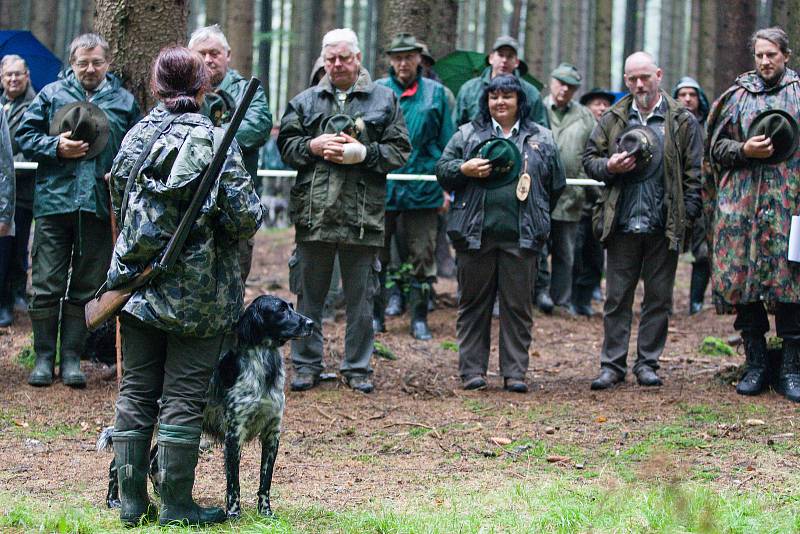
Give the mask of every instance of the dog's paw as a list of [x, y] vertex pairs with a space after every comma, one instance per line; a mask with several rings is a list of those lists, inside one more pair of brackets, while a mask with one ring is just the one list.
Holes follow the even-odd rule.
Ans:
[[266, 518], [273, 519], [275, 518], [275, 515], [271, 508], [269, 504], [266, 504], [266, 506], [259, 506], [258, 511], [259, 515]]
[[238, 521], [241, 517], [241, 512], [238, 510], [232, 510], [226, 512], [227, 517], [228, 521]]
[[121, 501], [118, 499], [109, 498], [106, 502], [108, 508], [111, 509], [119, 509], [121, 506]]

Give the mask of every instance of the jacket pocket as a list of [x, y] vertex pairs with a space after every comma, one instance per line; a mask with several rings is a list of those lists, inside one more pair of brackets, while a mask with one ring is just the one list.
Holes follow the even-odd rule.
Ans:
[[296, 248], [292, 253], [288, 261], [289, 273], [289, 288], [292, 293], [299, 296], [301, 292], [301, 268]]
[[604, 221], [604, 203], [601, 201], [597, 201], [592, 208], [592, 216], [591, 220], [592, 228], [592, 232], [596, 240], [600, 241], [603, 233]]

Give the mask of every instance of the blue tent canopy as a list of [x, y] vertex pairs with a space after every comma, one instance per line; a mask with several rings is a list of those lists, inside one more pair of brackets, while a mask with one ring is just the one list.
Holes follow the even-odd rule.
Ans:
[[8, 54], [16, 54], [22, 57], [27, 63], [29, 68], [31, 81], [35, 90], [39, 91], [46, 85], [56, 80], [62, 64], [60, 60], [29, 31], [22, 31], [10, 30], [8, 31], [0, 31], [0, 58]]

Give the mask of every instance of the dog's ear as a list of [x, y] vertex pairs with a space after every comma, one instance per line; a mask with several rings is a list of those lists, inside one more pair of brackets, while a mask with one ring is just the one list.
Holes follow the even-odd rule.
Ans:
[[269, 305], [269, 299], [265, 296], [260, 296], [253, 301], [245, 310], [237, 325], [237, 334], [240, 344], [247, 345], [257, 345], [262, 341], [266, 333], [264, 315], [268, 313]]
[[219, 361], [217, 366], [220, 382], [224, 390], [225, 389], [230, 389], [235, 383], [238, 377], [240, 371], [238, 357], [236, 351], [228, 350]]

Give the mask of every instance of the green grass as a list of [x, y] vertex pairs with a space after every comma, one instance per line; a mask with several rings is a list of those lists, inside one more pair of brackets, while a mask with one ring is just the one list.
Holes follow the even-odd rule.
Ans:
[[28, 343], [21, 349], [17, 356], [17, 362], [25, 368], [29, 369], [33, 368], [36, 356], [35, 352], [33, 348], [33, 334], [31, 333], [28, 339]]
[[[762, 491], [715, 491], [696, 482], [670, 485], [618, 482], [600, 478], [591, 480], [539, 479], [535, 481], [506, 482], [495, 488], [465, 487], [458, 484], [437, 487], [399, 503], [373, 500], [359, 506], [325, 508], [319, 505], [275, 503], [278, 517], [271, 520], [257, 517], [246, 507], [244, 517], [236, 523], [224, 525], [202, 531], [254, 533], [260, 532], [281, 533], [299, 532], [385, 533], [520, 532], [524, 533], [621, 532], [775, 533], [796, 532], [800, 529], [800, 491], [792, 490], [782, 494]], [[119, 525], [116, 514], [82, 498], [70, 495], [37, 499], [0, 492], [0, 530], [26, 532], [115, 533], [128, 532]], [[198, 532], [187, 528], [170, 528], [171, 533]], [[138, 532], [164, 532], [151, 525]]]

